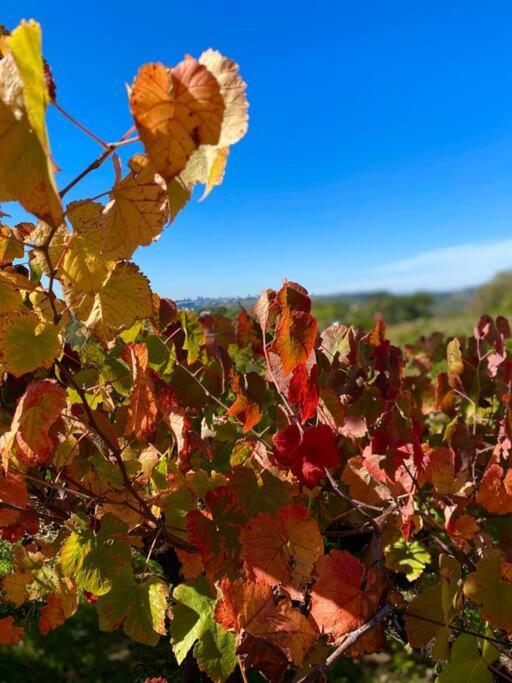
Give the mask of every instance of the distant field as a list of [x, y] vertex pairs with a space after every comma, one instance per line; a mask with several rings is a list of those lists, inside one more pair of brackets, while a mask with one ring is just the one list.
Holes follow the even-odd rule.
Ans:
[[448, 316], [438, 316], [427, 319], [420, 319], [405, 321], [392, 325], [388, 326], [388, 335], [392, 344], [399, 345], [415, 342], [422, 335], [428, 336], [437, 331], [442, 331], [446, 337], [470, 335], [479, 317], [466, 313], [461, 313]]

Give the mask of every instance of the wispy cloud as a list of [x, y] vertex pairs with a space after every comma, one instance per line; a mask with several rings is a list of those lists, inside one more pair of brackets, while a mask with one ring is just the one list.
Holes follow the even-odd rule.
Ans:
[[392, 262], [373, 268], [364, 279], [340, 284], [339, 291], [369, 291], [379, 289], [384, 289], [394, 292], [411, 292], [420, 290], [443, 291], [478, 285], [490, 279], [498, 272], [512, 268], [512, 239], [500, 241], [471, 243], [425, 251], [409, 258]]

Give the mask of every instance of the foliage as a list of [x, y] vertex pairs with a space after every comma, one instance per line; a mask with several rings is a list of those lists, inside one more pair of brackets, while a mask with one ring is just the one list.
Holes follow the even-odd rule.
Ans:
[[[3, 227], [0, 284], [1, 445], [0, 532], [13, 551], [2, 554], [0, 643], [18, 647], [26, 630], [36, 627], [51, 638], [86, 599], [98, 614], [99, 630], [121, 632], [138, 643], [160, 648], [163, 640], [190, 680], [224, 681], [233, 676], [320, 681], [340, 666], [341, 655], [353, 658], [390, 649], [389, 638], [428, 652], [446, 668], [440, 680], [452, 680], [472, 662], [472, 680], [485, 681], [506, 662], [511, 631], [512, 567], [510, 555], [512, 390], [512, 334], [505, 318], [481, 317], [472, 337], [447, 341], [439, 334], [401, 350], [389, 342], [382, 319], [368, 332], [336, 324], [319, 334], [307, 291], [287, 280], [279, 291], [266, 290], [251, 311], [241, 310], [235, 319], [177, 309], [174, 301], [159, 298], [130, 259], [136, 247], [149, 244], [186, 204], [196, 184], [205, 184], [206, 194], [222, 181], [229, 149], [247, 129], [245, 85], [234, 62], [211, 50], [168, 69], [161, 64], [144, 64], [128, 92], [137, 135], [131, 130], [113, 145], [99, 140], [101, 155], [61, 191], [57, 189], [44, 118], [47, 106], [56, 106], [54, 80], [42, 57], [40, 26], [31, 20], [0, 39], [0, 133], [5, 144], [0, 162], [0, 200], [16, 200], [40, 221]], [[114, 158], [115, 182], [105, 206], [95, 198], [62, 204], [66, 192], [107, 159]], [[123, 178], [117, 148], [142, 142], [144, 152], [133, 155]]]

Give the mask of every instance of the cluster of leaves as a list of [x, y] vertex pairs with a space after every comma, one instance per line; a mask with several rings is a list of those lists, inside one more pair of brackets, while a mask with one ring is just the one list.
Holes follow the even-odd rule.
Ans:
[[[252, 311], [241, 310], [235, 322], [218, 315], [192, 313], [151, 292], [148, 281], [129, 260], [137, 246], [148, 245], [187, 202], [196, 183], [205, 184], [207, 194], [222, 178], [229, 148], [247, 129], [245, 85], [235, 64], [211, 49], [172, 68], [150, 63], [141, 68], [128, 94], [136, 128], [111, 145], [103, 142], [101, 156], [58, 193], [44, 119], [47, 106], [56, 105], [54, 80], [42, 57], [40, 27], [33, 21], [0, 37], [0, 201], [16, 200], [40, 222], [0, 228], [0, 401], [2, 469], [0, 473], [0, 536], [13, 545], [12, 568], [1, 580], [1, 599], [13, 612], [0, 620], [0, 643], [16, 645], [23, 637], [24, 620], [35, 615], [43, 635], [73, 616], [81, 599], [96, 606], [101, 631], [120, 629], [133, 640], [152, 646], [167, 637], [178, 664], [192, 661], [215, 683], [254, 671], [275, 682], [294, 671], [297, 681], [325, 681], [330, 667], [341, 654], [353, 657], [384, 650], [390, 633], [445, 665], [438, 681], [492, 681], [492, 671], [504, 671], [512, 619], [512, 563], [510, 559], [512, 384], [511, 333], [506, 319], [482, 317], [471, 339], [424, 338], [402, 351], [389, 343], [381, 319], [369, 333], [336, 324], [319, 334], [307, 291], [293, 282], [263, 293]], [[66, 192], [111, 156], [117, 178], [105, 206], [92, 198], [62, 206]], [[145, 151], [131, 158], [124, 178], [116, 149], [140, 141]]]

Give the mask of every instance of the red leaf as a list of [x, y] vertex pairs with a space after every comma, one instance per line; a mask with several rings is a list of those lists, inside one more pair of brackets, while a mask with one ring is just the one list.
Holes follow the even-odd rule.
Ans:
[[318, 366], [314, 364], [309, 375], [306, 363], [302, 363], [293, 370], [293, 372], [288, 391], [288, 399], [290, 403], [298, 405], [302, 422], [305, 422], [315, 416], [319, 400]]
[[[367, 569], [359, 560], [346, 551], [332, 550], [329, 555], [322, 557], [316, 564], [315, 571], [318, 577], [312, 589], [311, 615], [321, 633], [327, 633], [331, 641], [336, 642], [344, 635], [358, 628], [368, 621], [378, 609], [387, 586], [381, 569]], [[374, 644], [371, 638], [365, 642], [357, 641], [358, 652], [372, 650]]]
[[339, 464], [340, 456], [333, 431], [326, 425], [304, 427], [303, 435], [295, 424], [290, 426], [273, 436], [274, 456], [277, 462], [284, 468], [289, 468], [296, 477], [304, 484], [311, 488], [317, 484], [325, 475], [325, 467], [335, 467]]

